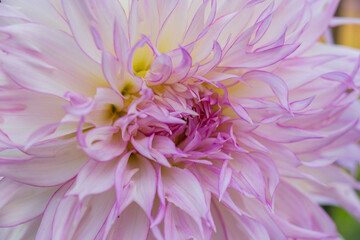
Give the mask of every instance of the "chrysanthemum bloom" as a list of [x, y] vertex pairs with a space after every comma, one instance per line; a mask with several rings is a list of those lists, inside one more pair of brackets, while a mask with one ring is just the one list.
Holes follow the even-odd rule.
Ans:
[[234, 240], [339, 239], [335, 225], [319, 204], [339, 204], [360, 220], [360, 202], [355, 192], [360, 186], [348, 172], [355, 171], [360, 152], [357, 144], [360, 134], [357, 128], [359, 115], [359, 55], [357, 51], [318, 42], [332, 24], [340, 24], [332, 19], [338, 4], [338, 0], [306, 0], [302, 1], [274, 0], [61, 0], [3, 0], [0, 6], [0, 121], [0, 177], [0, 239], [75, 240], [207, 239]]

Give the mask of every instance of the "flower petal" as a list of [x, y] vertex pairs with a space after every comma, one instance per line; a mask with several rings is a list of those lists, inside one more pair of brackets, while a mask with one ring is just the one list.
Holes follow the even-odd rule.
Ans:
[[74, 139], [68, 140], [56, 140], [34, 146], [28, 150], [28, 154], [32, 155], [31, 159], [20, 161], [9, 161], [0, 164], [0, 174], [14, 180], [28, 184], [39, 186], [52, 186], [67, 182], [76, 175], [81, 167], [88, 159], [88, 158], [82, 151], [78, 149]]
[[0, 125], [2, 130], [6, 132], [6, 133], [15, 144], [24, 145], [25, 142], [33, 132], [46, 125], [60, 122], [65, 115], [66, 114], [62, 106], [67, 102], [60, 98], [50, 95], [37, 93], [23, 89], [9, 89], [5, 91], [0, 91], [0, 110], [2, 121]]
[[44, 240], [51, 239], [52, 233], [52, 225], [56, 210], [58, 205], [66, 192], [69, 188], [73, 182], [69, 182], [60, 187], [54, 194], [49, 201], [46, 207], [45, 211], [41, 220], [40, 226], [37, 229], [36, 240]]
[[240, 216], [232, 214], [231, 210], [227, 208], [223, 205], [212, 201], [212, 211], [215, 221], [218, 230], [214, 234], [212, 239], [216, 240], [220, 240], [224, 239], [228, 240], [240, 238], [243, 239], [261, 239], [268, 240], [270, 239], [266, 230], [259, 222], [251, 218], [244, 215]]
[[63, 198], [59, 204], [56, 211], [53, 226], [52, 239], [56, 240], [69, 239], [73, 238], [76, 239], [94, 239], [96, 235], [104, 223], [115, 201], [115, 195], [114, 191], [109, 191], [102, 194], [89, 196], [80, 204], [76, 197], [71, 196]]
[[[10, 54], [3, 60], [0, 54], [0, 60], [4, 65], [4, 70], [14, 81], [23, 86], [34, 91], [48, 93], [63, 97], [66, 91], [81, 93], [86, 96], [94, 94], [97, 86], [104, 85], [100, 66], [93, 61], [80, 50], [73, 39], [63, 32], [52, 29], [36, 24], [27, 23], [25, 24], [19, 24], [9, 27], [1, 28], [0, 32], [10, 37], [12, 41], [0, 40], [0, 46], [4, 46]], [[36, 56], [41, 53], [41, 57]], [[21, 69], [21, 74], [18, 73]]]
[[176, 167], [172, 167], [167, 169], [162, 167], [162, 177], [165, 195], [167, 200], [175, 205], [190, 215], [196, 220], [200, 220], [201, 217], [205, 218], [209, 211], [208, 207], [205, 201], [205, 197], [200, 184], [193, 174], [189, 170], [185, 169], [181, 169]]
[[246, 73], [241, 77], [246, 80], [251, 84], [250, 80], [261, 81], [262, 81], [269, 85], [282, 106], [289, 111], [290, 111], [289, 102], [289, 95], [287, 86], [284, 80], [275, 75], [268, 72], [262, 71], [251, 71]]
[[3, 239], [9, 240], [30, 239], [35, 239], [36, 233], [38, 229], [41, 219], [41, 217], [34, 218], [36, 219], [30, 221], [23, 224], [18, 225], [14, 227], [8, 228], [0, 228], [0, 238]]
[[85, 134], [84, 138], [85, 144], [82, 148], [87, 155], [92, 159], [97, 161], [104, 162], [109, 161], [121, 155], [124, 151], [127, 145], [127, 143], [123, 141], [121, 137], [121, 133], [119, 132], [119, 128], [111, 126], [105, 126], [101, 127], [98, 127], [91, 130]]
[[113, 187], [115, 183], [115, 172], [117, 161], [118, 160], [114, 160], [109, 162], [97, 162], [90, 159], [80, 170], [74, 184], [71, 188], [66, 194], [67, 196], [74, 195], [78, 196], [80, 202], [82, 202], [85, 197], [89, 195], [102, 193], [107, 191]]
[[97, 30], [104, 44], [105, 50], [112, 52], [114, 52], [113, 37], [113, 27], [115, 20], [119, 21], [124, 29], [126, 25], [126, 15], [124, 10], [119, 2], [110, 0], [103, 1], [97, 0], [90, 2], [85, 2], [77, 0], [76, 1], [62, 0], [63, 8], [73, 34], [83, 51], [96, 61], [100, 63], [101, 57], [101, 53], [98, 49], [93, 38], [93, 35], [91, 31], [91, 27]]
[[11, 180], [7, 179], [2, 179], [0, 182], [1, 190], [2, 188], [0, 199], [0, 227], [9, 227], [24, 223], [29, 221], [37, 217], [42, 214], [46, 207], [47, 203], [56, 190], [56, 187], [45, 188], [35, 187], [15, 182]]
[[146, 214], [141, 207], [134, 203], [132, 203], [123, 211], [114, 223], [106, 239], [133, 239], [142, 240], [146, 240], [149, 232], [150, 222]]
[[133, 199], [143, 210], [149, 218], [151, 216], [151, 212], [153, 207], [153, 203], [156, 191], [156, 174], [155, 170], [150, 162], [146, 159], [139, 155], [135, 155], [131, 156], [128, 162], [128, 170], [137, 169], [139, 170], [134, 174], [130, 180], [131, 187], [130, 194], [129, 198]]
[[196, 239], [204, 239], [204, 235], [202, 227], [199, 223], [195, 222], [193, 218], [189, 214], [172, 204], [168, 204], [166, 211], [165, 217], [164, 224], [165, 239], [172, 239], [176, 240], [189, 239], [193, 238]]

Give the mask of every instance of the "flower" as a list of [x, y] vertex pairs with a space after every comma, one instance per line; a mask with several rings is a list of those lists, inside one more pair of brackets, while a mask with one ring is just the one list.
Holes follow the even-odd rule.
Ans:
[[357, 142], [359, 138], [359, 51], [318, 41], [328, 30], [339, 1], [335, 0], [278, 1], [238, 0], [136, 0], [128, 1], [106, 0], [3, 0], [0, 6], [1, 25], [0, 30], [0, 117], [1, 121], [0, 142], [0, 235], [2, 239], [62, 240], [67, 239], [274, 239], [339, 239], [335, 225], [319, 204], [333, 204], [342, 206], [360, 220], [360, 203], [355, 191], [360, 185], [344, 168], [354, 173], [360, 156]]

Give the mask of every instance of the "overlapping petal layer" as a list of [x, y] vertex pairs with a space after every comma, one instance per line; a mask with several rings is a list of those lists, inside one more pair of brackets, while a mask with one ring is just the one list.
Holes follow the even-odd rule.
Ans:
[[2, 179], [0, 183], [0, 238], [9, 239], [179, 239], [340, 239], [335, 226], [319, 204], [335, 204], [343, 207], [360, 220], [360, 202], [356, 195], [360, 185], [345, 169], [353, 173], [359, 160], [359, 112], [360, 63], [358, 51], [317, 41], [328, 30], [339, 1], [335, 0], [302, 1], [272, 0], [259, 1], [241, 0], [142, 0], [138, 1], [98, 0], [36, 0], [37, 7], [24, 0], [3, 0], [0, 6], [0, 173]]

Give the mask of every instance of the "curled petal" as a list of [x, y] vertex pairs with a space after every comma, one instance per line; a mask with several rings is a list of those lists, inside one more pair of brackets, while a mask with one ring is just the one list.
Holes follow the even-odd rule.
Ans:
[[109, 161], [121, 155], [124, 151], [127, 145], [127, 143], [122, 140], [118, 127], [106, 126], [105, 127], [101, 127], [93, 129], [86, 133], [84, 137], [84, 146], [82, 146], [85, 153], [91, 158], [97, 161]]
[[289, 95], [287, 86], [283, 79], [282, 79], [275, 75], [268, 72], [260, 71], [250, 71], [242, 76], [245, 80], [249, 80], [262, 81], [268, 84], [271, 88], [275, 95], [278, 99], [281, 104], [286, 110], [290, 111], [289, 102]]
[[164, 54], [161, 54], [155, 58], [151, 65], [151, 67], [145, 78], [149, 83], [150, 86], [153, 86], [161, 84], [166, 82], [170, 77], [172, 73], [172, 63], [171, 59], [168, 55]]

